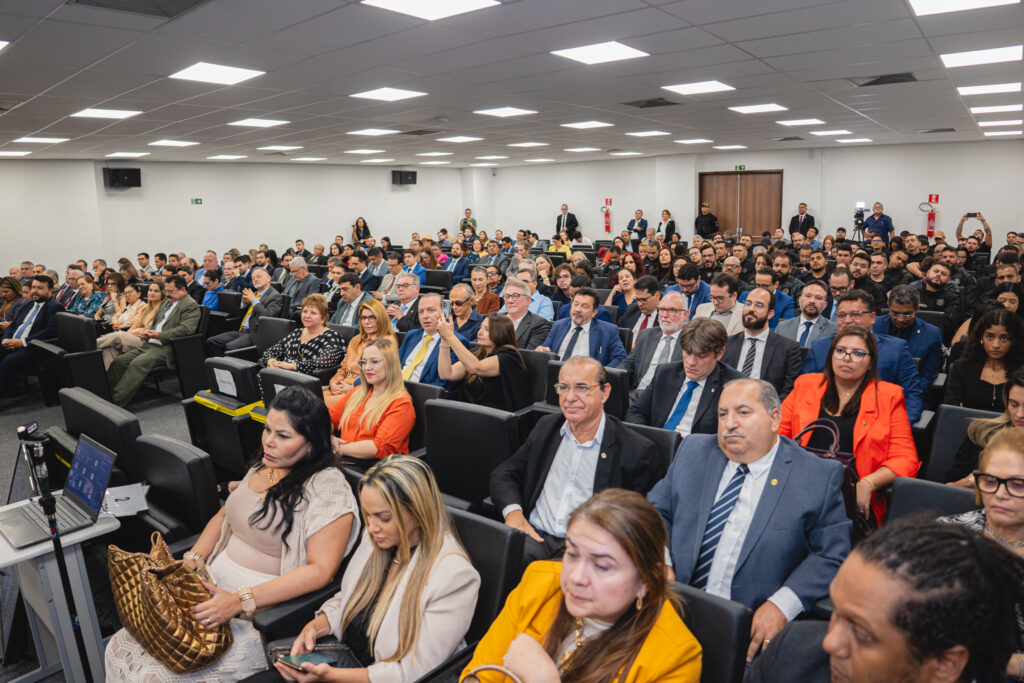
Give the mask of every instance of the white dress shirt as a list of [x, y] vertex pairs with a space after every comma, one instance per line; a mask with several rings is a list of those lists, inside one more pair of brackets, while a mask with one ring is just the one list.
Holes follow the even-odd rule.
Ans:
[[[350, 326], [354, 327], [358, 326], [357, 317], [358, 310], [360, 306], [354, 302], [347, 304], [348, 308], [344, 316], [340, 319], [339, 324], [345, 326]], [[346, 305], [344, 301], [341, 305]]]
[[[762, 367], [764, 358], [766, 343], [770, 329], [767, 324], [761, 333], [752, 336], [747, 329], [744, 330], [744, 339], [737, 364], [737, 370], [741, 370], [744, 366], [745, 360], [751, 344], [755, 344], [756, 346], [754, 362], [750, 377], [754, 379], [761, 379]], [[751, 337], [757, 339], [757, 343], [750, 341]]]
[[[589, 331], [592, 320], [584, 324], [574, 347], [570, 357], [590, 357]], [[559, 357], [561, 360], [576, 330], [577, 325], [571, 324], [557, 351]]]
[[[685, 414], [677, 426], [675, 430], [685, 437], [689, 435], [691, 431], [697, 407], [699, 403], [707, 378], [697, 381], [698, 385], [694, 390]], [[671, 410], [669, 412], [670, 417], [671, 416], [686, 390], [687, 385], [690, 380], [684, 377], [684, 381]]]
[[656, 346], [649, 365], [638, 385], [638, 391], [645, 390], [652, 380], [655, 372], [659, 364], [658, 362], [664, 352], [666, 344], [669, 348], [666, 362], [671, 362], [671, 349], [673, 345], [677, 345], [679, 336], [681, 332], [681, 328], [671, 335], [667, 335], [662, 334], [661, 338]]
[[[171, 302], [167, 308], [164, 315], [153, 329], [157, 333], [161, 332], [167, 320], [178, 303], [178, 300]], [[157, 338], [154, 338], [147, 340], [151, 343], [158, 345], [162, 345], [162, 342]]]
[[[411, 362], [418, 354], [420, 349], [425, 343], [429, 344], [427, 350], [418, 366], [413, 371], [408, 381], [419, 382], [424, 368], [427, 364], [429, 359], [440, 339], [440, 334], [436, 331], [432, 336], [430, 343], [426, 342], [427, 333], [424, 331], [423, 337], [418, 345], [412, 349], [407, 357], [407, 364]], [[404, 365], [403, 371], [408, 366]]]
[[[748, 464], [749, 472], [744, 480], [738, 500], [729, 517], [721, 534], [709, 572], [706, 592], [731, 600], [731, 589], [740, 554], [756, 509], [768, 479], [768, 475], [777, 453], [780, 441], [776, 437], [774, 445], [765, 456], [754, 462]], [[781, 610], [790, 621], [803, 611], [802, 603], [793, 591], [786, 587], [781, 587], [768, 599]], [[729, 461], [722, 474], [715, 496], [715, 501], [721, 495], [739, 467], [739, 463]]]
[[[645, 314], [641, 312], [637, 320], [632, 328], [633, 340], [633, 344], [635, 345], [638, 336], [641, 330], [641, 326], [646, 318], [647, 320], [647, 325], [643, 328], [645, 330], [657, 325], [657, 312], [650, 315]], [[628, 353], [631, 349], [627, 349]]]

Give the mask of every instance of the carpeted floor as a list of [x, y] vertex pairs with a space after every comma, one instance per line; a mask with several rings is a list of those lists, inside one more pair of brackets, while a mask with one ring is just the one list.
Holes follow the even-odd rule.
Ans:
[[[39, 389], [32, 379], [27, 384], [17, 383], [7, 395], [0, 396], [0, 503], [8, 502], [18, 456], [17, 426], [36, 421], [41, 431], [53, 426], [64, 426], [60, 406], [45, 407]], [[143, 434], [161, 434], [189, 442], [189, 436], [176, 381], [162, 381], [159, 390], [149, 383], [140, 390], [131, 408], [138, 417]], [[24, 657], [5, 666], [0, 665], [0, 683], [11, 680], [32, 670], [36, 665], [29, 638], [28, 651]], [[6, 625], [14, 608], [9, 598], [0, 607], [0, 617]], [[42, 679], [47, 683], [66, 680], [61, 673]]]

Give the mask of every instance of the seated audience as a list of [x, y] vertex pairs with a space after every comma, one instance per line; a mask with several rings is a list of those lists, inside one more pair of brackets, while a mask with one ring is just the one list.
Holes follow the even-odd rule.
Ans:
[[483, 319], [482, 315], [473, 309], [473, 291], [471, 285], [464, 283], [455, 284], [449, 293], [449, 300], [451, 304], [451, 321], [459, 335], [472, 342], [476, 340], [477, 334]]
[[[407, 381], [436, 385], [448, 390], [452, 388], [452, 383], [440, 377], [438, 361], [441, 337], [436, 326], [441, 319], [442, 297], [439, 293], [430, 292], [418, 297], [418, 318], [420, 327], [406, 333], [399, 348], [402, 370], [402, 378]], [[468, 340], [459, 336], [459, 340], [464, 344], [469, 344]], [[454, 353], [449, 350], [449, 356], [454, 363]]]
[[459, 650], [472, 619], [481, 581], [458, 539], [431, 471], [421, 460], [399, 455], [374, 465], [360, 481], [359, 499], [366, 530], [341, 581], [340, 590], [319, 608], [314, 619], [305, 625], [291, 646], [293, 656], [315, 651], [317, 640], [333, 634], [348, 647], [354, 668], [336, 668], [329, 665], [304, 663], [302, 674], [278, 662], [276, 672], [270, 671], [248, 680], [255, 682], [282, 680], [301, 681], [371, 681], [414, 683]]
[[[701, 676], [701, 647], [682, 620], [686, 609], [668, 587], [664, 558], [667, 536], [656, 511], [636, 492], [607, 488], [580, 505], [569, 516], [564, 560], [532, 564], [477, 647], [462, 676], [478, 665], [500, 662], [524, 680], [609, 681], [698, 683]], [[481, 683], [501, 683], [502, 675], [487, 671], [479, 673]]]
[[420, 293], [420, 279], [413, 273], [404, 273], [398, 277], [398, 284], [396, 285], [398, 301], [388, 306], [387, 310], [393, 329], [400, 332], [406, 332], [419, 327], [418, 312], [418, 300]]
[[678, 340], [682, 350], [682, 360], [659, 364], [649, 384], [630, 405], [625, 418], [628, 422], [678, 431], [685, 437], [692, 433], [714, 434], [718, 429], [718, 402], [723, 387], [728, 381], [743, 377], [739, 372], [721, 362], [727, 340], [725, 328], [717, 321], [699, 317], [684, 326]]
[[546, 415], [539, 420], [524, 443], [511, 458], [494, 469], [490, 477], [490, 494], [506, 524], [527, 534], [524, 558], [526, 562], [557, 557], [563, 552], [570, 512], [593, 494], [607, 488], [622, 488], [645, 493], [664, 473], [666, 463], [660, 463], [655, 445], [631, 430], [616, 418], [603, 412], [611, 391], [604, 366], [592, 358], [574, 357], [561, 366], [556, 391], [559, 398], [560, 414]]
[[777, 293], [758, 286], [747, 293], [744, 303], [743, 332], [728, 337], [722, 362], [740, 371], [742, 375], [755, 379], [762, 379], [772, 384], [783, 399], [791, 392], [794, 382], [801, 372], [802, 356], [799, 344], [772, 331], [770, 323], [777, 313], [775, 297]]
[[570, 286], [575, 272], [570, 264], [562, 263], [555, 268], [553, 279], [553, 292], [551, 296], [552, 302], [560, 304], [564, 306], [571, 303], [571, 298]]
[[562, 361], [577, 356], [588, 356], [597, 360], [606, 367], [617, 367], [627, 355], [617, 328], [611, 323], [595, 319], [600, 300], [597, 291], [587, 286], [578, 290], [573, 298], [569, 318], [560, 319], [553, 324], [547, 337], [537, 350], [555, 352]]
[[503, 292], [506, 314], [513, 323], [516, 333], [517, 345], [519, 349], [528, 350], [536, 350], [548, 336], [552, 326], [551, 322], [529, 311], [531, 290], [528, 284], [516, 278], [511, 278], [504, 285]]
[[633, 271], [628, 268], [623, 268], [618, 271], [615, 276], [615, 283], [606, 299], [603, 303], [605, 305], [618, 307], [620, 313], [620, 317], [625, 315], [627, 308], [634, 303], [636, 296], [635, 285], [637, 278]]
[[711, 281], [709, 301], [699, 305], [691, 315], [691, 319], [706, 318], [717, 321], [723, 325], [729, 335], [741, 332], [743, 328], [743, 322], [744, 305], [738, 302], [739, 286], [738, 280], [732, 276], [724, 274], [719, 274]]
[[482, 316], [492, 313], [497, 312], [502, 306], [500, 297], [492, 292], [488, 288], [488, 273], [487, 268], [480, 266], [475, 266], [470, 273], [470, 279], [472, 287], [472, 298], [475, 311]]
[[[766, 266], [755, 271], [754, 278], [754, 287], [764, 289], [772, 293], [775, 302], [773, 310], [774, 315], [770, 317], [768, 323], [771, 330], [776, 331], [777, 325], [784, 320], [796, 317], [794, 299], [781, 291], [778, 286], [782, 279], [780, 274]], [[750, 290], [742, 293], [738, 298], [739, 303], [745, 303]], [[767, 257], [761, 256], [761, 258], [767, 259]]]
[[827, 592], [829, 583], [850, 549], [850, 522], [846, 517], [842, 496], [843, 470], [838, 462], [813, 456], [778, 434], [782, 412], [776, 390], [767, 382], [743, 378], [728, 383], [720, 393], [718, 435], [690, 435], [684, 440], [665, 477], [647, 494], [668, 528], [672, 563], [676, 579], [715, 595], [741, 603], [754, 610], [747, 655], [748, 662], [793, 619], [812, 608]]
[[306, 297], [301, 303], [301, 327], [292, 331], [282, 339], [267, 349], [259, 360], [260, 365], [277, 369], [290, 370], [310, 375], [316, 375], [317, 371], [337, 366], [343, 358], [346, 344], [339, 334], [327, 326], [328, 314], [326, 298], [319, 294], [313, 294]]
[[8, 276], [0, 279], [0, 330], [4, 330], [11, 324], [19, 309], [31, 300], [23, 296], [23, 288], [19, 278]]
[[629, 329], [632, 333], [632, 338], [634, 345], [641, 331], [657, 325], [658, 319], [658, 313], [661, 296], [660, 290], [657, 280], [651, 276], [647, 275], [638, 279], [634, 285], [634, 300], [620, 317], [617, 324], [621, 328]]
[[389, 325], [386, 310], [380, 302], [372, 299], [360, 305], [358, 317], [359, 331], [348, 343], [345, 356], [338, 370], [323, 391], [325, 403], [331, 407], [353, 388], [360, 379], [358, 363], [362, 358], [362, 353], [370, 341], [381, 338], [388, 338], [397, 349], [398, 344], [396, 335]]
[[921, 320], [916, 316], [920, 306], [918, 290], [907, 285], [899, 285], [890, 291], [888, 297], [889, 314], [878, 317], [873, 326], [873, 331], [877, 334], [893, 336], [904, 340], [913, 358], [918, 359], [921, 393], [929, 391], [941, 369], [943, 361], [943, 348], [941, 331], [935, 326]]
[[363, 289], [360, 277], [354, 273], [344, 273], [337, 282], [338, 291], [340, 298], [337, 308], [329, 322], [332, 324], [357, 328], [359, 311], [364, 303], [375, 300], [371, 294]]
[[[886, 504], [885, 491], [898, 476], [914, 477], [920, 467], [901, 387], [878, 378], [878, 347], [873, 334], [859, 325], [847, 325], [833, 337], [823, 373], [804, 374], [797, 379], [793, 391], [783, 402], [780, 435], [792, 438], [811, 422], [818, 419], [827, 419], [837, 427], [839, 434], [839, 451], [856, 455], [857, 483], [857, 507], [861, 515], [879, 525], [884, 519]], [[832, 443], [832, 436], [822, 428], [802, 437], [802, 445], [827, 451]]]
[[388, 252], [386, 260], [386, 270], [381, 277], [381, 281], [375, 291], [371, 292], [372, 296], [383, 303], [387, 306], [398, 302], [398, 294], [397, 289], [398, 279], [402, 272], [402, 263], [401, 256], [394, 252]]
[[967, 428], [967, 432], [957, 451], [953, 466], [945, 474], [944, 480], [955, 485], [970, 488], [974, 487], [974, 471], [978, 466], [980, 452], [997, 433], [1009, 428], [1024, 429], [1024, 368], [1017, 368], [1008, 377], [1003, 389], [1005, 408], [1003, 414], [993, 418], [979, 418], [971, 420]]
[[97, 308], [92, 317], [102, 327], [109, 324], [115, 315], [125, 308], [125, 280], [119, 273], [109, 273], [106, 282], [106, 288], [101, 305]]
[[56, 314], [64, 309], [53, 297], [53, 280], [45, 275], [36, 275], [31, 277], [29, 301], [18, 309], [10, 324], [3, 332], [0, 343], [0, 396], [5, 395], [12, 379], [18, 370], [32, 367], [34, 361], [28, 343], [34, 339], [48, 339], [56, 336]]
[[219, 311], [218, 293], [227, 291], [222, 285], [222, 274], [219, 268], [209, 268], [204, 270], [202, 278], [205, 291], [201, 305], [205, 306], [212, 311]]
[[943, 403], [976, 409], [1003, 412], [1006, 407], [1003, 401], [1003, 388], [1009, 372], [1024, 365], [1024, 322], [1013, 313], [1001, 308], [994, 308], [983, 315], [969, 337], [960, 360], [953, 363], [949, 371]]
[[[556, 320], [569, 319], [571, 311], [571, 300], [580, 289], [593, 287], [593, 278], [583, 274], [577, 274], [571, 278], [568, 292], [569, 304], [560, 306], [556, 316]], [[604, 305], [597, 307], [596, 319], [606, 322], [611, 323], [611, 317]]]
[[207, 356], [212, 357], [223, 355], [226, 350], [233, 350], [255, 345], [255, 336], [261, 317], [281, 317], [287, 313], [283, 309], [284, 302], [281, 294], [272, 287], [269, 273], [262, 267], [255, 267], [250, 270], [253, 288], [243, 288], [241, 308], [242, 319], [238, 330], [231, 330], [206, 339]]
[[98, 337], [95, 345], [101, 350], [105, 370], [109, 369], [110, 365], [117, 356], [128, 351], [141, 348], [143, 341], [140, 332], [151, 328], [157, 311], [164, 296], [164, 285], [158, 282], [154, 282], [148, 286], [148, 300], [143, 303], [136, 288], [133, 284], [126, 287], [125, 298], [130, 304], [124, 308], [123, 312], [114, 318], [111, 324], [113, 331]]
[[93, 276], [88, 274], [84, 274], [78, 278], [78, 291], [67, 308], [68, 312], [73, 313], [92, 318], [103, 303], [105, 297], [103, 292], [96, 285]]
[[[437, 327], [442, 339], [439, 345], [438, 366], [439, 376], [444, 380], [459, 382], [457, 389], [465, 401], [510, 412], [518, 411], [531, 403], [531, 389], [525, 363], [517, 348], [514, 326], [507, 316], [497, 313], [492, 313], [482, 319], [476, 339], [478, 348], [474, 354], [460, 341], [452, 322], [445, 320], [439, 321]], [[450, 354], [445, 352], [450, 348], [459, 361], [452, 363]]]
[[656, 313], [656, 323], [638, 333], [634, 347], [620, 366], [630, 373], [630, 387], [633, 392], [641, 392], [649, 386], [658, 367], [664, 363], [682, 361], [682, 351], [679, 342], [679, 336], [688, 316], [688, 311], [684, 308], [682, 295], [678, 292], [667, 292], [660, 300]]
[[209, 571], [211, 598], [191, 609], [195, 620], [212, 629], [229, 622], [234, 643], [217, 662], [191, 675], [176, 676], [155, 661], [125, 628], [114, 634], [106, 648], [106, 681], [234, 680], [266, 668], [261, 635], [252, 625], [251, 616], [255, 611], [324, 587], [332, 580], [345, 556], [352, 550], [359, 536], [358, 504], [344, 475], [334, 466], [330, 443], [330, 426], [326, 408], [318, 397], [299, 387], [290, 387], [277, 394], [269, 407], [260, 455], [184, 557], [185, 567]]
[[676, 266], [675, 275], [675, 283], [667, 288], [664, 292], [679, 291], [685, 297], [685, 304], [690, 313], [690, 318], [694, 317], [698, 307], [711, 301], [710, 285], [702, 279], [697, 266], [687, 263]]
[[291, 297], [291, 311], [286, 311], [285, 315], [298, 312], [308, 296], [319, 293], [320, 283], [319, 278], [310, 274], [308, 267], [304, 259], [300, 257], [294, 257], [288, 265], [289, 277], [284, 283], [282, 294]]
[[[530, 288], [530, 300], [528, 310], [533, 313], [549, 321], [554, 320], [554, 309], [551, 299], [541, 293], [537, 287], [537, 278], [533, 266], [528, 261], [521, 264], [516, 277]], [[504, 314], [507, 310], [500, 310]]]

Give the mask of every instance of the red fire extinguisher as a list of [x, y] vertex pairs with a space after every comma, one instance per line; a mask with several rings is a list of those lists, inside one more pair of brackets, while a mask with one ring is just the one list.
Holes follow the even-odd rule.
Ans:
[[604, 215], [604, 220], [606, 234], [611, 232], [611, 212], [612, 198], [605, 198], [605, 206], [602, 206], [600, 210]]
[[931, 202], [925, 202], [919, 205], [919, 209], [927, 213], [927, 233], [928, 237], [934, 237], [937, 215], [936, 209]]

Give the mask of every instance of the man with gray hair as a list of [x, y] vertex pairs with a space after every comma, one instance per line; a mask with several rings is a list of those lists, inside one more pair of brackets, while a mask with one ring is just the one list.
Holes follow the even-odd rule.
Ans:
[[418, 275], [412, 272], [403, 272], [398, 278], [396, 287], [398, 301], [388, 306], [387, 311], [393, 329], [397, 331], [406, 332], [420, 327], [418, 316], [418, 301], [420, 290], [420, 280]]
[[503, 293], [505, 304], [503, 310], [513, 323], [516, 333], [518, 348], [526, 350], [533, 350], [543, 343], [549, 334], [552, 323], [544, 318], [529, 311], [532, 291], [530, 285], [518, 278], [511, 278], [504, 285]]
[[917, 365], [920, 378], [920, 393], [927, 393], [930, 389], [941, 369], [943, 357], [941, 329], [916, 317], [920, 302], [919, 290], [909, 285], [898, 285], [888, 293], [888, 314], [876, 318], [872, 329], [875, 334], [889, 335], [905, 340], [911, 356], [916, 359], [920, 359]]
[[241, 292], [242, 298], [240, 310], [243, 319], [237, 330], [232, 330], [210, 337], [205, 344], [208, 357], [222, 356], [226, 351], [255, 345], [255, 334], [262, 317], [281, 317], [283, 313], [283, 298], [271, 285], [271, 276], [264, 267], [255, 267], [250, 270], [253, 283], [253, 288], [243, 288]]
[[661, 514], [670, 538], [671, 558], [676, 580], [754, 609], [746, 658], [748, 662], [791, 621], [828, 594], [829, 583], [850, 551], [850, 522], [846, 517], [842, 494], [843, 466], [835, 460], [815, 457], [789, 439], [777, 435], [781, 420], [780, 400], [772, 384], [743, 377], [726, 383], [719, 394], [717, 434], [694, 434], [683, 440], [666, 476], [648, 493], [648, 499]]
[[283, 294], [291, 297], [290, 313], [297, 313], [301, 307], [303, 301], [308, 295], [319, 293], [320, 287], [320, 282], [318, 278], [310, 274], [306, 261], [301, 257], [294, 257], [289, 264], [290, 277], [284, 285]]
[[65, 283], [53, 296], [63, 307], [67, 308], [77, 292], [78, 280], [85, 273], [71, 264], [66, 270]]
[[[546, 320], [551, 321], [554, 319], [554, 310], [552, 300], [537, 290], [537, 279], [536, 270], [534, 262], [530, 261], [521, 263], [515, 278], [527, 284], [530, 290], [530, 300], [528, 308], [530, 312]], [[504, 307], [499, 312], [503, 313], [507, 312]]]
[[669, 291], [663, 295], [657, 309], [657, 324], [640, 332], [632, 350], [620, 366], [629, 372], [631, 386], [635, 393], [645, 390], [650, 384], [658, 367], [667, 363], [682, 361], [682, 350], [679, 344], [679, 337], [683, 327], [689, 317], [682, 294], [677, 291]]

